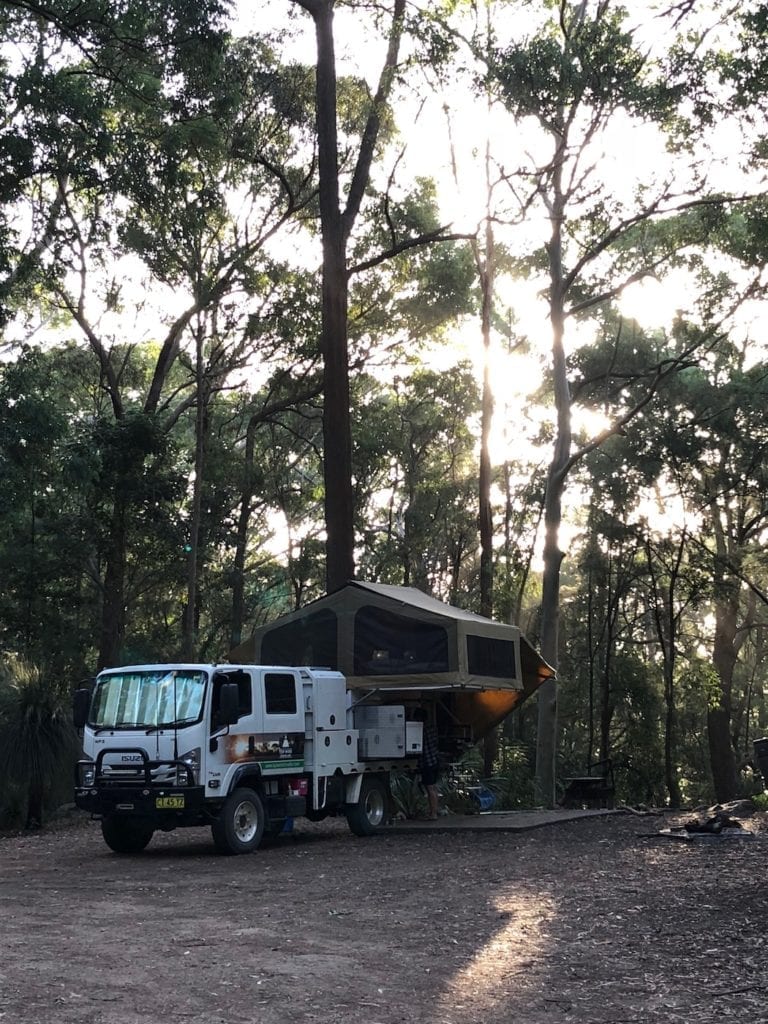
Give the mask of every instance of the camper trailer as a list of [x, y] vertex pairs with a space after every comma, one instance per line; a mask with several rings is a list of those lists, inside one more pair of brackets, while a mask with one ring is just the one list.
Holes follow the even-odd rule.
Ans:
[[393, 772], [417, 772], [423, 729], [414, 712], [424, 708], [437, 733], [442, 759], [455, 761], [553, 673], [515, 626], [501, 624], [444, 604], [410, 588], [355, 583], [257, 631], [230, 655], [230, 663], [140, 665], [104, 670], [92, 688], [75, 694], [75, 722], [83, 731], [83, 758], [77, 765], [75, 803], [99, 819], [106, 844], [117, 853], [135, 853], [145, 848], [155, 831], [209, 824], [216, 846], [226, 854], [255, 851], [264, 836], [279, 833], [289, 819], [305, 816], [316, 821], [330, 814], [343, 814], [355, 835], [371, 835], [385, 825], [390, 815], [390, 779]]

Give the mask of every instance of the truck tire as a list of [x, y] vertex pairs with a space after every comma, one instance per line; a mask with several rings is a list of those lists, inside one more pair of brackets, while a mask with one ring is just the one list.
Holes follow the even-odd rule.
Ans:
[[141, 824], [132, 819], [119, 816], [112, 815], [103, 819], [101, 825], [103, 838], [108, 847], [114, 852], [120, 854], [136, 854], [144, 850], [153, 836], [153, 830], [148, 824]]
[[369, 836], [375, 834], [386, 822], [388, 816], [387, 812], [389, 796], [387, 786], [379, 776], [371, 775], [363, 778], [359, 800], [357, 804], [348, 804], [346, 808], [346, 814], [349, 827], [354, 834], [360, 836]]
[[216, 820], [212, 825], [213, 840], [219, 852], [229, 855], [245, 854], [255, 851], [260, 843], [265, 830], [266, 816], [262, 802], [255, 790], [242, 787], [234, 790], [226, 799]]

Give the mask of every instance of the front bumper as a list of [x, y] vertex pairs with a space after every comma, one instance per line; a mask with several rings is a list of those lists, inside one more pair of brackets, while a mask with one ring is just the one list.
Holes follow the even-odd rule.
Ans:
[[96, 785], [92, 787], [79, 787], [75, 789], [75, 804], [79, 808], [97, 816], [125, 815], [160, 822], [172, 821], [179, 825], [189, 819], [196, 821], [202, 817], [204, 804], [204, 788], [199, 786], [152, 788], [121, 785]]
[[144, 755], [136, 757], [136, 766], [119, 770], [104, 765], [104, 757], [116, 751], [104, 751], [94, 762], [86, 760], [78, 762], [75, 772], [75, 803], [78, 808], [98, 816], [122, 815], [141, 818], [154, 823], [156, 827], [165, 828], [199, 822], [203, 816], [204, 800], [204, 787], [192, 784], [191, 775], [187, 775], [189, 784], [180, 784], [179, 772], [188, 772], [188, 766], [179, 761], [151, 761]]

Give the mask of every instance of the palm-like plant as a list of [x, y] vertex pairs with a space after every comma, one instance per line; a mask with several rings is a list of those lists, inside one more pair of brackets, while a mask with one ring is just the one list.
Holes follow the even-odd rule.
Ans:
[[0, 666], [0, 797], [4, 790], [16, 789], [26, 796], [26, 826], [30, 828], [42, 825], [45, 804], [55, 782], [70, 769], [77, 750], [77, 736], [72, 723], [68, 689], [62, 681], [41, 671], [38, 667], [16, 658], [7, 658]]

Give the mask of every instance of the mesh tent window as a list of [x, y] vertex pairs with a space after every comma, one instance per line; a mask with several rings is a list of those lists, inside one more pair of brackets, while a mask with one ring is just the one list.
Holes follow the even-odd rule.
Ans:
[[354, 621], [354, 674], [363, 676], [378, 675], [436, 673], [449, 671], [449, 647], [447, 630], [442, 625], [421, 621], [372, 606], [364, 606], [357, 611]]
[[335, 612], [325, 609], [269, 630], [262, 639], [261, 660], [262, 664], [297, 666], [301, 665], [320, 666], [332, 669], [338, 669], [337, 656], [337, 634], [338, 624]]
[[471, 634], [467, 634], [467, 661], [468, 671], [473, 675], [504, 679], [515, 679], [517, 675], [516, 668], [516, 646], [514, 641]]

